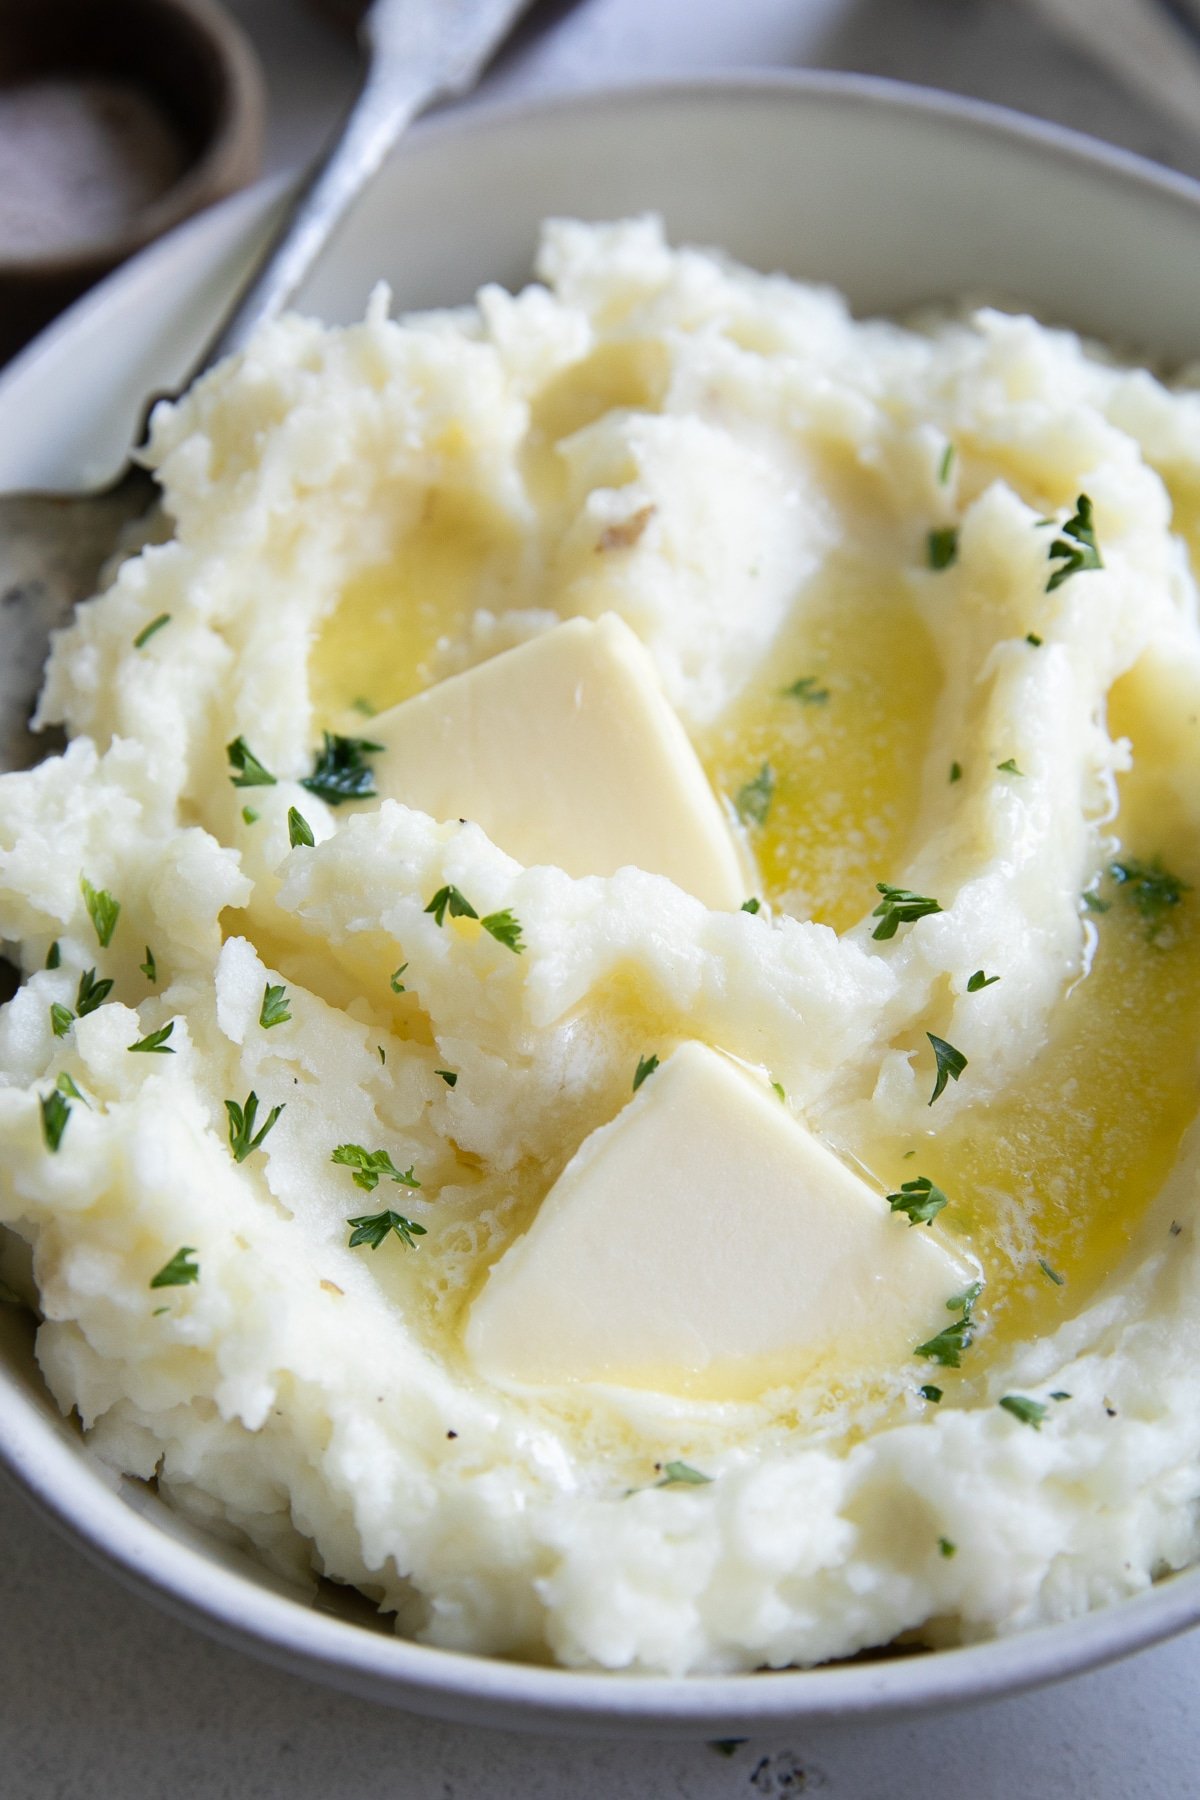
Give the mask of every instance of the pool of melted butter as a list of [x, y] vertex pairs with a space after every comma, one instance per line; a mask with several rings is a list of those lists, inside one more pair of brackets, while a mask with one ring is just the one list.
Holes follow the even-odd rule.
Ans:
[[[1109, 698], [1108, 729], [1132, 742], [1132, 767], [1120, 779], [1114, 857], [1158, 858], [1194, 890], [1155, 923], [1106, 883], [1107, 911], [1081, 914], [1085, 971], [1064, 993], [1050, 1037], [1013, 1093], [986, 1106], [962, 1105], [943, 1128], [934, 1114], [920, 1141], [843, 1146], [888, 1189], [920, 1172], [953, 1198], [939, 1226], [979, 1263], [985, 1275], [977, 1338], [960, 1371], [926, 1368], [951, 1402], [1013, 1344], [1052, 1331], [1118, 1272], [1176, 1158], [1184, 1132], [1200, 1108], [1200, 805], [1180, 776], [1180, 768], [1200, 766], [1200, 693], [1148, 658], [1115, 686]], [[763, 898], [782, 911], [845, 931], [870, 911], [875, 882], [905, 864], [916, 822], [930, 730], [929, 683], [936, 652], [901, 582], [869, 560], [847, 552], [811, 585], [760, 674], [695, 746], [715, 788], [731, 800], [769, 763], [775, 782], [766, 821], [752, 830]], [[355, 577], [342, 594], [315, 644], [310, 673], [317, 726], [363, 731], [363, 717], [408, 697], [436, 680], [439, 644], [462, 637], [479, 605], [538, 604], [538, 595], [518, 591], [521, 563], [511, 522], [435, 494], [391, 562]], [[552, 440], [615, 404], [647, 403], [657, 370], [607, 362], [590, 369], [582, 389], [554, 390], [535, 417], [529, 456], [533, 484], [548, 487]], [[749, 1398], [779, 1381], [780, 1371], [742, 1369], [662, 1384], [695, 1399]], [[419, 1017], [394, 1020], [398, 1035], [425, 1037]]]

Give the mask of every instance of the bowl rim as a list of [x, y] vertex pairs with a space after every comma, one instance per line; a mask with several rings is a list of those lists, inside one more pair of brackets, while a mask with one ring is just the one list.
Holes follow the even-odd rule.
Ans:
[[[74, 1545], [138, 1593], [219, 1640], [311, 1679], [436, 1717], [526, 1730], [713, 1738], [740, 1735], [773, 1722], [893, 1715], [995, 1698], [1078, 1674], [1171, 1637], [1200, 1623], [1200, 1565], [1178, 1571], [1143, 1592], [1073, 1618], [926, 1654], [777, 1671], [677, 1677], [550, 1667], [451, 1651], [354, 1625], [228, 1569], [161, 1529], [120, 1498], [120, 1480], [70, 1440], [71, 1426], [42, 1413], [0, 1369], [0, 1469]], [[803, 105], [833, 102], [943, 120], [1010, 145], [1037, 146], [1088, 171], [1182, 203], [1200, 227], [1200, 182], [1074, 130], [999, 106], [885, 78], [828, 71], [750, 70], [682, 78], [638, 80], [471, 105], [420, 124], [397, 151], [562, 114], [693, 102], [699, 97], [790, 96]], [[0, 408], [12, 374], [48, 354], [89, 314], [105, 305], [140, 259], [101, 282], [0, 375]], [[239, 206], [260, 223], [279, 190], [274, 180], [222, 203], [220, 213]], [[204, 217], [181, 228], [202, 232]], [[163, 246], [144, 252], [147, 263]]]
[[[213, 0], [140, 0], [141, 11], [149, 5], [174, 27], [205, 41], [212, 53], [221, 84], [210, 135], [170, 184], [110, 233], [79, 238], [64, 249], [0, 254], [0, 281], [12, 287], [81, 279], [89, 272], [104, 272], [135, 254], [210, 203], [218, 203], [259, 172], [266, 104], [264, 79], [255, 50], [239, 21]], [[87, 77], [89, 69], [64, 66], [64, 73]], [[155, 96], [156, 107], [165, 118], [167, 113]], [[120, 81], [119, 71], [108, 78]]]

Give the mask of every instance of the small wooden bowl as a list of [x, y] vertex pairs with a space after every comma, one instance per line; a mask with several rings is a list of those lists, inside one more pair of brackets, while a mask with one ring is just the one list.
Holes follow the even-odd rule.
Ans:
[[[104, 209], [109, 217], [28, 248], [0, 235], [0, 360], [8, 356], [69, 302], [126, 257], [195, 212], [247, 184], [259, 172], [265, 104], [263, 82], [257, 59], [243, 32], [213, 0], [0, 0], [0, 102], [24, 98], [27, 115], [45, 100], [51, 107], [76, 93], [94, 108], [102, 91], [153, 128], [169, 152], [169, 170], [161, 184], [147, 176], [147, 191], [129, 211], [116, 204]], [[48, 147], [54, 148], [55, 115], [49, 111], [41, 123]]]

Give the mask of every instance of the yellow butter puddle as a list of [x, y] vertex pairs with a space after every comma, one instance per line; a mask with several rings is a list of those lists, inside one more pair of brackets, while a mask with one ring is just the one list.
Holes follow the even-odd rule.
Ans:
[[[711, 781], [736, 807], [739, 795], [749, 795], [742, 808], [762, 878], [763, 896], [789, 913], [845, 930], [871, 909], [877, 880], [903, 865], [920, 802], [920, 777], [940, 678], [933, 644], [899, 583], [870, 566], [847, 560], [833, 565], [803, 597], [795, 617], [772, 652], [767, 670], [751, 683], [719, 725], [697, 744]], [[754, 822], [754, 786], [767, 768], [771, 799], [762, 824]]]

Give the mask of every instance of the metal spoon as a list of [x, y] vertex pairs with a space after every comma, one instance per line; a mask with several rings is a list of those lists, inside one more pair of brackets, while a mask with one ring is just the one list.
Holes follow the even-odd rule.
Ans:
[[[347, 210], [377, 170], [404, 128], [435, 99], [459, 96], [472, 87], [531, 0], [374, 0], [359, 29], [368, 60], [364, 84], [337, 140], [291, 204], [274, 238], [266, 244], [257, 270], [192, 372], [193, 377], [243, 346], [258, 325], [283, 311]], [[74, 604], [96, 590], [99, 573], [126, 529], [150, 510], [157, 492], [153, 476], [131, 461], [111, 485], [86, 494], [24, 493], [0, 495], [0, 769], [23, 767], [45, 755], [47, 743], [33, 738], [27, 726], [52, 630], [66, 621]]]

